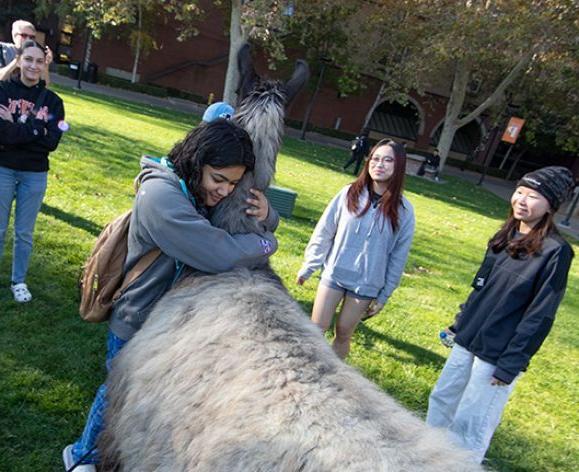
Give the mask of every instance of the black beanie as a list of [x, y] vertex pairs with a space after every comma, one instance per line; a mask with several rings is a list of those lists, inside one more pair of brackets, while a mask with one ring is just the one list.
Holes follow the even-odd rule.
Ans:
[[573, 175], [569, 169], [561, 166], [548, 166], [526, 174], [518, 181], [517, 186], [524, 186], [529, 188], [535, 190], [547, 199], [553, 211], [557, 211], [561, 204], [565, 202], [571, 195], [575, 186]]

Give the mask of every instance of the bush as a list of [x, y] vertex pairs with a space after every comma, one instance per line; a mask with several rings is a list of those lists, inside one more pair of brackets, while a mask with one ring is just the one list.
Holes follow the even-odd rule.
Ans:
[[[306, 132], [315, 132], [327, 136], [345, 140], [348, 141], [352, 141], [356, 136], [351, 133], [339, 130], [328, 128], [322, 128], [314, 126], [309, 122], [306, 128]], [[285, 118], [285, 124], [290, 127], [296, 129], [301, 129], [302, 125], [302, 121]]]
[[105, 74], [99, 74], [98, 81], [101, 84], [110, 86], [115, 88], [119, 88], [150, 95], [165, 98], [168, 96], [167, 89], [155, 85], [136, 83], [134, 84], [127, 80]]

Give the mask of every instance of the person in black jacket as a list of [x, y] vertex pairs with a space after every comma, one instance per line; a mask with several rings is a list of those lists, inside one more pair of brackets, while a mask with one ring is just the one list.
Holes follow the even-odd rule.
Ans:
[[368, 153], [370, 149], [370, 145], [368, 140], [368, 136], [369, 132], [365, 129], [353, 142], [351, 148], [352, 153], [350, 159], [344, 164], [343, 169], [346, 170], [351, 164], [355, 163], [354, 175], [358, 175], [359, 170], [362, 162]]
[[563, 167], [550, 166], [527, 174], [520, 180], [511, 200], [512, 209], [507, 220], [490, 241], [484, 260], [472, 283], [473, 290], [447, 334], [454, 337], [454, 347], [430, 396], [427, 421], [431, 426], [448, 428], [452, 439], [463, 447], [471, 451], [474, 461], [482, 462], [509, 396], [519, 376], [527, 367], [531, 358], [538, 350], [551, 329], [557, 309], [564, 295], [573, 254], [572, 248], [559, 234], [553, 222], [553, 215], [559, 207], [571, 194], [574, 187], [574, 180], [570, 171]]
[[29, 302], [32, 298], [25, 281], [32, 248], [32, 236], [35, 223], [47, 187], [48, 154], [57, 148], [64, 128], [64, 109], [62, 101], [55, 93], [45, 88], [45, 84], [40, 78], [46, 66], [45, 49], [33, 41], [26, 41], [19, 52], [17, 60], [20, 74], [7, 81], [0, 81], [0, 258], [4, 245], [4, 240], [9, 221], [12, 203], [15, 199], [14, 245], [11, 288], [16, 302]]

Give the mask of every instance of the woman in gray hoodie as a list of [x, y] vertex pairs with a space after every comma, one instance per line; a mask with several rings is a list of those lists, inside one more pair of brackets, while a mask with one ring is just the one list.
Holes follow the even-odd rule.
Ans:
[[415, 222], [413, 208], [409, 201], [402, 195], [406, 162], [406, 152], [402, 145], [390, 140], [382, 140], [375, 145], [358, 179], [342, 189], [326, 208], [316, 227], [305, 252], [305, 261], [297, 276], [297, 284], [302, 285], [318, 268], [323, 270], [312, 313], [312, 319], [324, 332], [329, 328], [339, 303], [343, 301], [337, 320], [333, 347], [338, 356], [345, 358], [349, 352], [351, 339], [356, 327], [361, 320], [376, 315], [382, 308], [400, 281], [413, 238]]
[[[146, 254], [158, 247], [162, 253], [143, 274], [128, 286], [113, 306], [109, 325], [106, 364], [108, 370], [114, 357], [141, 327], [158, 300], [168, 291], [179, 277], [184, 265], [195, 271], [213, 274], [228, 271], [238, 267], [252, 267], [263, 264], [277, 250], [277, 241], [273, 233], [279, 221], [277, 213], [269, 204], [262, 192], [254, 190], [248, 200], [247, 213], [254, 216], [262, 225], [262, 234], [249, 233], [232, 235], [221, 229], [211, 225], [207, 217], [213, 208], [230, 195], [245, 173], [254, 169], [255, 157], [250, 136], [238, 125], [223, 119], [218, 119], [210, 123], [201, 125], [189, 133], [182, 142], [176, 144], [165, 159], [144, 158], [141, 162], [142, 171], [138, 177], [140, 184], [133, 208], [128, 236], [128, 252], [125, 264], [125, 274]], [[63, 449], [63, 459], [66, 469], [81, 472], [95, 472], [100, 459], [96, 444], [103, 426], [107, 387], [104, 383], [98, 389], [83, 432], [79, 440]]]

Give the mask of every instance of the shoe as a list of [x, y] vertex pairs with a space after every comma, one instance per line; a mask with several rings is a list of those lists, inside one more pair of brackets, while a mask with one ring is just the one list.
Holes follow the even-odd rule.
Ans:
[[83, 472], [96, 472], [96, 466], [93, 464], [80, 464], [75, 466], [75, 461], [72, 454], [72, 444], [67, 446], [66, 446], [62, 453], [64, 465], [66, 471]]
[[25, 283], [18, 283], [11, 285], [11, 290], [13, 294], [15, 301], [19, 303], [24, 303], [32, 301], [32, 296]]

